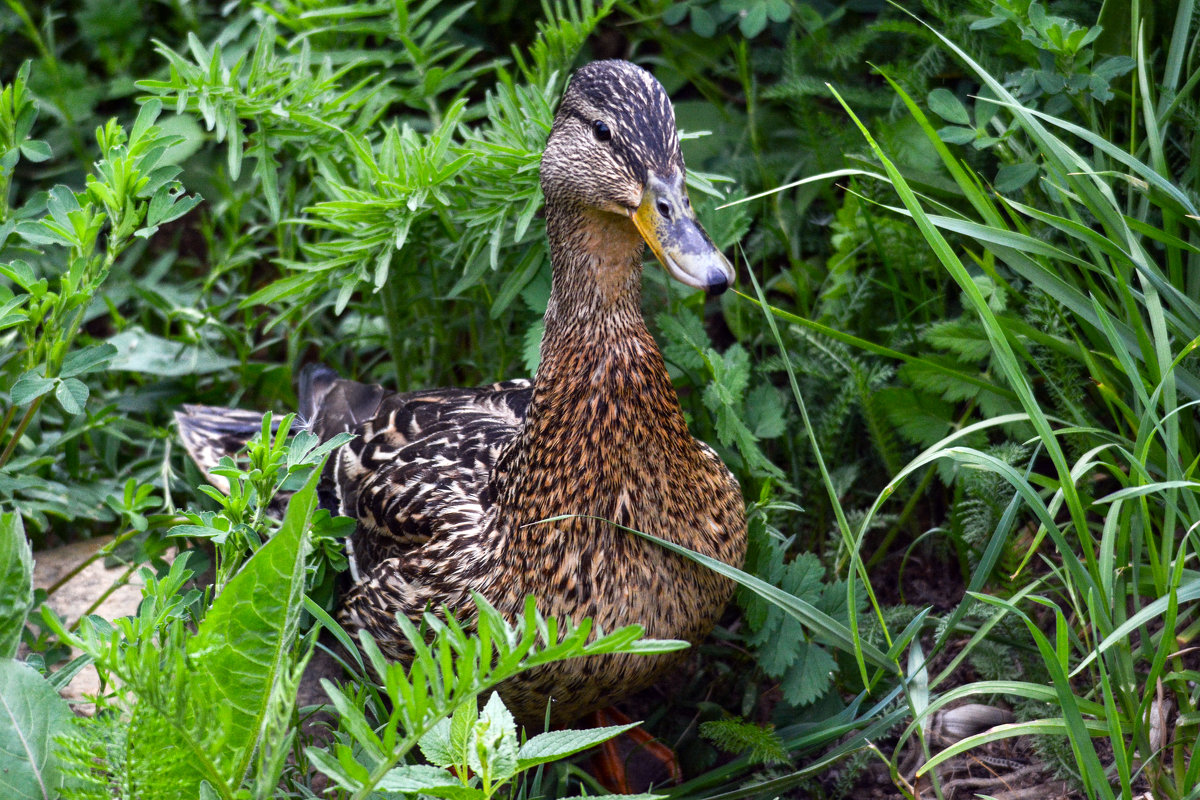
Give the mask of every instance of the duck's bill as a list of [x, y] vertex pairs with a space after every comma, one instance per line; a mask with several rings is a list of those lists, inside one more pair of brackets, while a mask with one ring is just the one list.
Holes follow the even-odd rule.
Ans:
[[691, 207], [687, 202], [682, 173], [678, 173], [666, 180], [650, 172], [640, 205], [631, 215], [636, 226], [653, 253], [673, 277], [686, 285], [704, 290], [714, 296], [725, 291], [734, 280], [734, 271], [732, 266], [699, 224]]

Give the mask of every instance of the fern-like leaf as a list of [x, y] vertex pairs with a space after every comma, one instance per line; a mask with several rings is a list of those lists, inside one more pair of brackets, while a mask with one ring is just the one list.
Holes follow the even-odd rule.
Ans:
[[740, 754], [744, 752], [751, 763], [762, 764], [786, 763], [787, 753], [780, 738], [772, 725], [760, 726], [746, 722], [739, 717], [729, 719], [707, 721], [700, 724], [699, 731], [702, 736], [718, 748], [730, 754]]

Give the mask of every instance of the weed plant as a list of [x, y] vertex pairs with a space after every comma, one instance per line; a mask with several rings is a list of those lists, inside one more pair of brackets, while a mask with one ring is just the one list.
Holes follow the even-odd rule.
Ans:
[[[530, 14], [509, 3], [333, 2], [203, 5], [79, 0], [38, 8], [6, 0], [0, 25], [0, 635], [0, 696], [10, 701], [0, 738], [38, 743], [5, 763], [11, 797], [309, 797], [324, 779], [339, 796], [568, 796], [589, 780], [563, 759], [618, 731], [564, 731], [523, 739], [489, 688], [547, 659], [675, 647], [528, 614], [513, 625], [479, 599], [478, 631], [429, 616], [411, 668], [385, 664], [370, 641], [350, 642], [330, 618], [346, 523], [314, 509], [312, 475], [330, 448], [269, 419], [243, 459], [217, 468], [230, 492], [208, 488], [175, 447], [169, 413], [183, 401], [294, 409], [294, 370], [312, 359], [396, 389], [495, 381], [534, 371], [550, 283], [537, 177], [540, 152], [569, 70], [588, 58], [620, 55], [650, 66], [674, 97], [699, 213], [719, 246], [740, 252], [743, 290], [710, 304], [648, 270], [645, 303], [692, 426], [735, 469], [749, 502], [751, 545], [744, 572], [710, 563], [742, 584], [738, 599], [688, 687], [649, 714], [655, 734], [676, 741], [688, 775], [673, 797], [853, 796], [875, 761], [905, 798], [924, 780], [942, 797], [942, 769], [959, 754], [1013, 735], [1039, 737], [1041, 757], [1087, 797], [1198, 797], [1197, 616], [1200, 286], [1196, 152], [1199, 15], [1194, 3], [924, 2], [919, 19], [886, 4], [755, 0], [567, 0]], [[67, 622], [50, 614], [30, 584], [30, 549], [96, 535], [114, 536], [92, 558], [120, 558], [147, 586], [137, 616]], [[332, 740], [309, 742], [294, 692], [322, 627], [343, 638], [352, 680], [332, 686]], [[969, 700], [1040, 711], [934, 752], [929, 728], [937, 712]], [[105, 680], [91, 719], [75, 720], [55, 693], [89, 662]]]

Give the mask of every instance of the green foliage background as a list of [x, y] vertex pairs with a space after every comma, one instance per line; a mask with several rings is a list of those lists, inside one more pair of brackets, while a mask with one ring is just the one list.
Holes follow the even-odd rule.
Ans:
[[[0, 601], [5, 631], [19, 630], [32, 602], [16, 541], [42, 547], [112, 533], [102, 553], [155, 576], [141, 620], [85, 622], [79, 634], [35, 612], [23, 635], [32, 663], [61, 685], [65, 640], [128, 686], [100, 703], [109, 712], [62, 745], [81, 773], [78, 796], [200, 778], [141, 750], [135, 736], [183, 736], [216, 796], [310, 792], [313, 766], [351, 796], [385, 785], [435, 787], [446, 775], [391, 773], [416, 755], [416, 725], [481, 725], [452, 694], [402, 722], [370, 681], [340, 696], [338, 744], [284, 764], [300, 735], [288, 694], [312, 648], [300, 631], [302, 587], [317, 618], [331, 607], [345, 525], [319, 512], [291, 522], [302, 562], [272, 563], [270, 501], [298, 489], [325, 451], [266, 427], [247, 463], [226, 465], [232, 496], [207, 488], [176, 446], [170, 412], [186, 401], [288, 412], [297, 370], [311, 360], [396, 389], [491, 382], [533, 372], [550, 284], [537, 175], [540, 152], [569, 70], [591, 58], [627, 57], [653, 70], [674, 99], [698, 214], [718, 245], [737, 256], [742, 290], [709, 302], [647, 269], [644, 303], [692, 426], [737, 473], [749, 503], [751, 542], [737, 608], [650, 721], [690, 765], [680, 796], [716, 795], [753, 773], [767, 795], [793, 788], [834, 797], [846, 790], [812, 776], [887, 736], [893, 768], [905, 747], [928, 749], [920, 719], [969, 696], [1040, 717], [1013, 730], [1071, 744], [1045, 754], [1091, 798], [1152, 787], [1164, 797], [1196, 796], [1196, 633], [1200, 367], [1197, 150], [1198, 16], [1194, 3], [926, 1], [915, 14], [872, 0], [612, 0], [523, 7], [511, 2], [276, 2], [219, 6], [139, 0], [32, 5], [6, 0], [0, 22], [0, 509], [11, 544]], [[211, 644], [217, 668], [245, 672], [262, 701], [223, 723], [226, 739], [198, 736], [194, 715], [209, 695], [175, 691], [195, 669], [183, 631], [227, 612], [241, 585], [272, 573], [293, 588], [277, 629], [258, 631], [279, 657], [257, 675], [231, 642]], [[570, 766], [520, 782], [513, 771], [487, 792], [566, 794], [579, 778]], [[1174, 741], [1151, 738], [1152, 698], [1164, 690], [1180, 716]], [[211, 570], [211, 587], [188, 591], [183, 574]], [[161, 557], [176, 542], [188, 555], [168, 569]], [[410, 727], [375, 742], [372, 725]], [[890, 771], [900, 794], [915, 777]], [[470, 646], [450, 630], [447, 653]]]

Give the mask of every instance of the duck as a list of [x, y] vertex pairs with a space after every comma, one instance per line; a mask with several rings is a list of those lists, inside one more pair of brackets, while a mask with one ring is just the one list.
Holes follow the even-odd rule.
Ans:
[[[664, 88], [648, 71], [621, 59], [589, 62], [572, 75], [557, 109], [539, 171], [553, 278], [536, 376], [478, 387], [397, 392], [340, 377], [326, 366], [303, 369], [298, 385], [299, 417], [323, 441], [345, 431], [355, 437], [331, 454], [320, 482], [320, 503], [334, 513], [354, 517], [350, 586], [340, 599], [338, 619], [347, 630], [369, 632], [387, 658], [405, 660], [412, 651], [395, 620], [398, 614], [418, 622], [427, 609], [444, 609], [469, 621], [477, 592], [510, 620], [518, 619], [530, 594], [544, 615], [591, 621], [604, 632], [639, 624], [647, 637], [700, 642], [714, 627], [734, 589], [731, 580], [630, 531], [642, 531], [731, 565], [741, 566], [748, 536], [740, 484], [712, 447], [691, 436], [664, 359], [641, 314], [644, 247], [682, 284], [716, 296], [734, 282], [734, 268], [703, 230], [687, 195], [684, 163], [672, 105]], [[541, 666], [500, 686], [501, 697], [520, 723], [541, 728], [548, 712], [552, 725], [567, 724], [651, 685], [676, 663], [677, 654], [611, 654]], [[188, 405], [177, 416], [184, 445], [205, 473], [261, 427], [261, 413]]]

